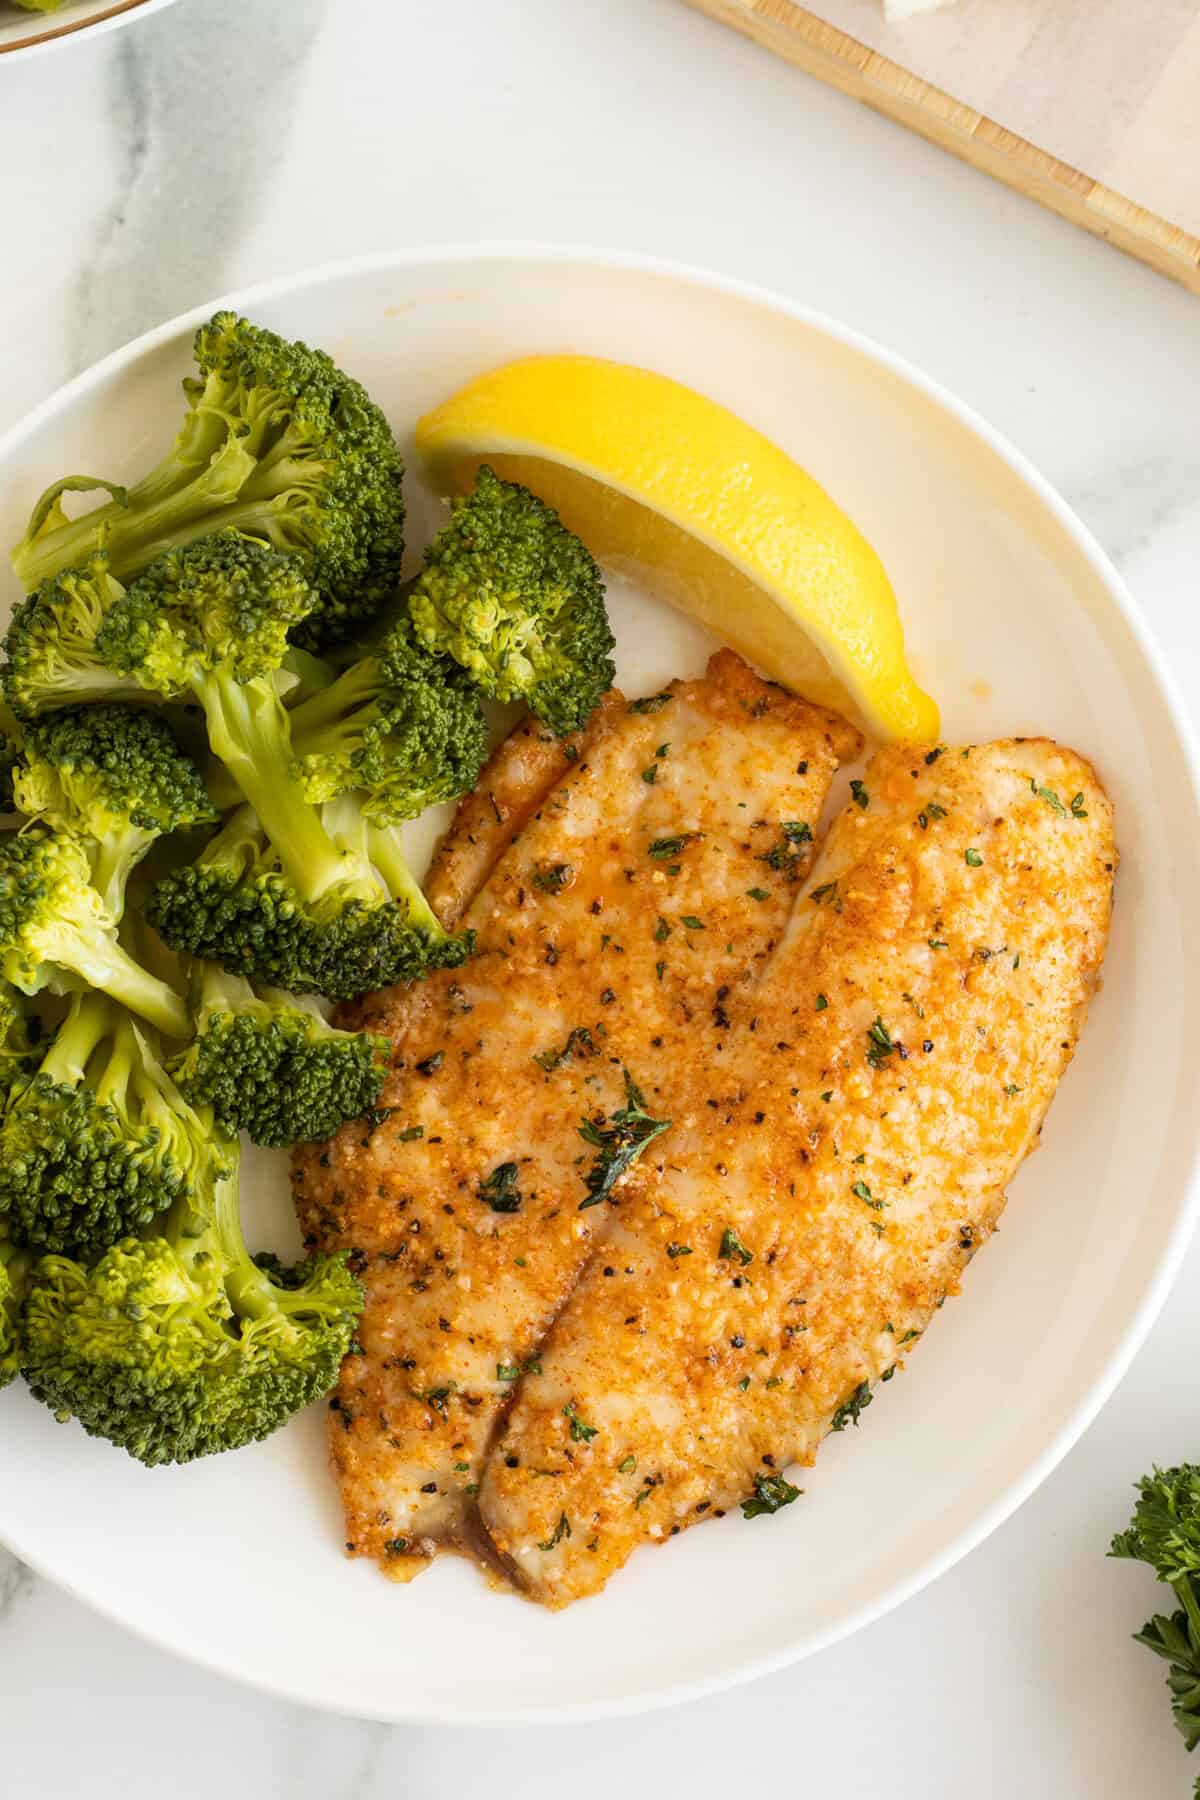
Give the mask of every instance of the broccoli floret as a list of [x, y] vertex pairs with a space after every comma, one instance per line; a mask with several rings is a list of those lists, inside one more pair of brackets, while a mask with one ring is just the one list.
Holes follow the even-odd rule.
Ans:
[[0, 841], [0, 977], [25, 994], [68, 990], [79, 981], [104, 991], [168, 1035], [181, 1038], [190, 1035], [189, 1015], [181, 997], [165, 982], [150, 974], [118, 943], [117, 925], [91, 882], [90, 860], [81, 841], [72, 834], [35, 824]]
[[20, 809], [79, 835], [89, 849], [93, 882], [112, 917], [121, 918], [128, 877], [158, 837], [217, 819], [198, 769], [182, 752], [169, 725], [161, 717], [117, 706], [101, 705], [51, 714], [25, 728], [23, 759], [15, 774], [15, 795]]
[[316, 992], [332, 999], [346, 999], [399, 982], [419, 979], [435, 968], [460, 966], [474, 949], [471, 934], [455, 938], [442, 927], [409, 871], [393, 831], [371, 830], [351, 796], [320, 810], [322, 819], [344, 862], [344, 873], [323, 887], [316, 881], [294, 884], [250, 807], [238, 809], [193, 865], [168, 873], [155, 888], [148, 907], [149, 921], [174, 950], [215, 961], [228, 969], [297, 993]]
[[614, 678], [613, 637], [605, 610], [603, 581], [596, 563], [582, 542], [564, 527], [554, 511], [522, 486], [502, 481], [486, 465], [480, 468], [473, 493], [454, 502], [450, 520], [428, 549], [408, 601], [418, 637], [430, 652], [449, 652], [485, 694], [507, 701], [523, 699], [551, 730], [560, 735], [582, 726]]
[[297, 772], [307, 798], [321, 803], [351, 789], [362, 789], [364, 810], [371, 819], [387, 824], [418, 816], [429, 806], [456, 798], [475, 784], [487, 754], [487, 721], [477, 696], [458, 667], [446, 656], [432, 656], [417, 642], [409, 622], [403, 620], [390, 630], [374, 652], [356, 661], [324, 689], [291, 708], [289, 718]]
[[[291, 653], [284, 663], [296, 682], [283, 693], [294, 754], [292, 770], [306, 799], [320, 804], [352, 789], [362, 789], [364, 809], [372, 819], [388, 823], [417, 816], [429, 806], [455, 798], [473, 786], [486, 758], [488, 725], [479, 700], [463, 671], [447, 656], [431, 657], [418, 642], [406, 618], [393, 626], [378, 644], [341, 670], [301, 653], [303, 664]], [[213, 805], [223, 812], [238, 804], [242, 796], [229, 773], [215, 762], [205, 774]]]
[[8, 983], [0, 979], [0, 1110], [7, 1103], [8, 1097], [17, 1085], [29, 1079], [36, 1071], [42, 1051], [42, 1034], [40, 1020], [28, 1013], [17, 990]]
[[76, 994], [35, 1075], [13, 1088], [0, 1122], [0, 1209], [15, 1240], [52, 1250], [91, 1255], [150, 1222], [195, 1185], [197, 1152], [188, 1117], [177, 1109], [178, 1097], [147, 1037], [120, 1007], [100, 993]]
[[23, 730], [7, 703], [0, 697], [0, 812], [10, 812], [16, 809], [16, 800], [13, 789], [13, 775], [20, 758], [23, 739]]
[[8, 1385], [19, 1372], [22, 1354], [23, 1330], [23, 1311], [29, 1276], [34, 1260], [33, 1254], [13, 1242], [5, 1230], [4, 1220], [0, 1216], [0, 1390]]
[[[164, 461], [129, 489], [74, 476], [55, 483], [37, 502], [24, 538], [13, 552], [13, 566], [26, 587], [88, 557], [103, 542], [115, 574], [127, 582], [163, 552], [228, 526], [302, 558], [322, 601], [299, 635], [310, 646], [345, 639], [376, 610], [398, 581], [403, 545], [402, 462], [385, 418], [358, 383], [342, 373], [325, 353], [281, 338], [230, 313], [219, 313], [196, 333], [194, 353], [199, 375], [183, 381], [189, 408], [173, 448]], [[61, 495], [82, 485], [106, 487], [113, 498], [75, 522], [66, 518]]]
[[63, 1420], [76, 1417], [88, 1433], [108, 1439], [147, 1465], [189, 1461], [265, 1438], [332, 1386], [350, 1344], [362, 1294], [343, 1256], [317, 1256], [281, 1279], [271, 1259], [261, 1268], [246, 1249], [238, 1207], [238, 1143], [204, 1115], [191, 1115], [203, 1176], [189, 1197], [179, 1199], [152, 1233], [120, 1240], [92, 1264], [56, 1255], [42, 1257], [33, 1273], [24, 1311], [22, 1364], [32, 1391]]
[[269, 987], [257, 993], [247, 980], [205, 962], [196, 971], [196, 1039], [171, 1063], [171, 1073], [185, 1096], [196, 1106], [209, 1105], [227, 1130], [243, 1130], [259, 1145], [279, 1147], [328, 1138], [347, 1120], [365, 1113], [379, 1097], [391, 1048], [388, 1038], [339, 1029], [328, 1024], [314, 1002]]
[[105, 553], [97, 551], [83, 567], [67, 569], [42, 581], [15, 609], [4, 642], [6, 662], [0, 674], [7, 700], [17, 718], [25, 721], [47, 711], [105, 700], [147, 705], [151, 698], [137, 682], [108, 668], [96, 650], [96, 640], [107, 610], [125, 591], [111, 575]]

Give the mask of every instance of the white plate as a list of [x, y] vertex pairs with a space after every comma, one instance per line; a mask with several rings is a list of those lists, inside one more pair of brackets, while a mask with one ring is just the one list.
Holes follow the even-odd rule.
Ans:
[[[324, 1468], [322, 1408], [261, 1447], [183, 1469], [150, 1471], [53, 1419], [17, 1387], [0, 1399], [0, 1536], [35, 1567], [159, 1644], [297, 1701], [388, 1719], [509, 1722], [613, 1714], [698, 1694], [815, 1651], [897, 1604], [983, 1539], [1049, 1473], [1109, 1394], [1158, 1310], [1192, 1224], [1197, 1127], [1194, 1057], [1185, 1036], [1200, 1007], [1200, 951], [1193, 923], [1200, 861], [1195, 761], [1169, 680], [1118, 578], [1081, 526], [1015, 452], [922, 377], [838, 327], [765, 295], [641, 260], [506, 249], [417, 253], [307, 276], [235, 298], [258, 321], [329, 348], [383, 403], [404, 439], [421, 410], [482, 369], [523, 352], [572, 349], [642, 363], [704, 389], [764, 429], [827, 485], [880, 549], [900, 595], [917, 675], [940, 698], [950, 739], [1051, 732], [1094, 758], [1115, 799], [1123, 860], [1106, 982], [1035, 1159], [1017, 1180], [1003, 1228], [910, 1366], [863, 1422], [825, 1447], [799, 1506], [752, 1527], [733, 1515], [635, 1559], [602, 1596], [557, 1617], [487, 1589], [467, 1564], [447, 1558], [407, 1589], [341, 1557], [337, 1500]], [[0, 444], [0, 542], [13, 542], [41, 486], [67, 470], [131, 478], [174, 433], [190, 332], [208, 308], [145, 337], [76, 381]], [[700, 667], [706, 640], [678, 617], [623, 590], [615, 598], [622, 682], [635, 692]], [[288, 1234], [282, 1161], [264, 1159], [252, 1202], [263, 1230]]]
[[148, 15], [170, 4], [173, 0], [69, 0], [52, 13], [29, 11], [0, 0], [0, 58], [9, 57], [15, 60], [74, 42], [85, 32], [90, 38]]

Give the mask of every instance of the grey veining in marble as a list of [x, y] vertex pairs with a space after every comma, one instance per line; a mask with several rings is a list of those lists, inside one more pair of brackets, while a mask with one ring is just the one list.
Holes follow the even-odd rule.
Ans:
[[113, 203], [98, 224], [93, 249], [83, 261], [73, 304], [72, 364], [81, 369], [142, 331], [225, 287], [228, 254], [268, 190], [275, 167], [285, 149], [295, 83], [331, 0], [288, 0], [286, 7], [260, 0], [192, 0], [195, 19], [182, 22], [168, 12], [118, 36], [104, 96], [120, 153]]

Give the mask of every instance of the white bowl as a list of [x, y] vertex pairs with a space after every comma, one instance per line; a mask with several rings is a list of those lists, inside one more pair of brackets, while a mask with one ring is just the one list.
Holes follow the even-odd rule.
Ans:
[[42, 13], [12, 6], [0, 0], [0, 59], [7, 57], [14, 61], [75, 42], [85, 31], [89, 38], [144, 17], [170, 4], [173, 0], [69, 0], [54, 12]]
[[[711, 394], [760, 426], [821, 479], [877, 545], [899, 591], [917, 675], [940, 698], [948, 738], [1050, 732], [1093, 757], [1115, 800], [1123, 859], [1105, 984], [1034, 1161], [1018, 1178], [1003, 1227], [908, 1367], [856, 1430], [830, 1441], [807, 1480], [804, 1503], [752, 1526], [733, 1516], [637, 1556], [603, 1595], [556, 1617], [488, 1589], [466, 1564], [447, 1558], [407, 1589], [342, 1558], [337, 1500], [326, 1472], [320, 1407], [263, 1446], [182, 1469], [149, 1471], [42, 1410], [18, 1386], [0, 1398], [0, 1536], [34, 1567], [161, 1645], [294, 1700], [384, 1719], [508, 1722], [602, 1716], [682, 1699], [781, 1665], [836, 1640], [904, 1599], [982, 1540], [1045, 1478], [1104, 1402], [1151, 1324], [1182, 1254], [1196, 1207], [1197, 1094], [1187, 1030], [1200, 1000], [1200, 952], [1192, 924], [1200, 881], [1196, 759], [1168, 676], [1118, 577], [1081, 525], [1023, 460], [967, 411], [897, 359], [788, 303], [718, 280], [632, 258], [504, 249], [416, 252], [277, 283], [229, 301], [275, 329], [323, 345], [366, 383], [407, 439], [417, 414], [481, 369], [529, 351], [578, 350], [656, 367]], [[68, 470], [127, 478], [151, 461], [176, 428], [190, 333], [208, 307], [144, 337], [71, 384], [0, 443], [0, 542], [14, 541], [41, 486]], [[622, 589], [614, 595], [622, 683], [637, 692], [700, 666], [707, 639], [679, 617]], [[287, 1233], [282, 1159], [261, 1158], [250, 1186], [260, 1229]], [[428, 517], [414, 478], [413, 515]]]

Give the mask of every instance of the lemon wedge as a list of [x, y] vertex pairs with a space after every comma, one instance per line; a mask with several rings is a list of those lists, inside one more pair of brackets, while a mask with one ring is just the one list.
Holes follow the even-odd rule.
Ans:
[[908, 671], [896, 597], [876, 552], [817, 482], [766, 437], [722, 406], [665, 376], [625, 364], [579, 355], [545, 355], [514, 361], [476, 378], [419, 421], [416, 443], [440, 492], [467, 492], [480, 462], [532, 489], [554, 507], [603, 564], [701, 621], [772, 678], [822, 705], [855, 715], [877, 735], [888, 740], [931, 740], [938, 736], [939, 712]]

